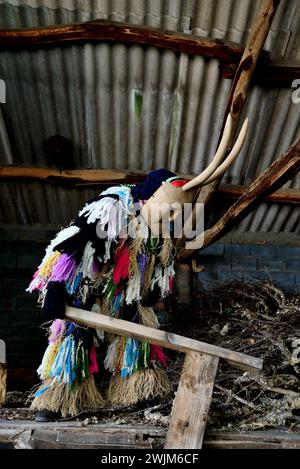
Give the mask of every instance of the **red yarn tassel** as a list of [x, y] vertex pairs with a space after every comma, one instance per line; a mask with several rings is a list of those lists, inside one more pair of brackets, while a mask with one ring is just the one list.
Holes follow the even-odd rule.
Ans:
[[92, 374], [98, 373], [99, 371], [99, 369], [97, 361], [96, 348], [94, 344], [92, 348], [90, 351], [89, 357], [90, 361], [89, 368], [89, 372]]
[[150, 352], [150, 361], [157, 361], [164, 367], [168, 366], [167, 365], [167, 360], [168, 360], [166, 355], [161, 347], [156, 345], [151, 345]]
[[129, 251], [126, 245], [124, 245], [116, 252], [115, 259], [115, 267], [113, 273], [113, 281], [115, 285], [119, 284], [121, 279], [127, 279], [129, 276], [130, 256]]

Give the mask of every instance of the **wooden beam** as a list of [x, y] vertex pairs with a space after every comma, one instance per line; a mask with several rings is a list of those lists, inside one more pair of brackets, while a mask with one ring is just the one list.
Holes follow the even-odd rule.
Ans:
[[[33, 180], [54, 184], [72, 186], [76, 187], [81, 186], [101, 185], [102, 184], [137, 183], [141, 181], [146, 177], [146, 173], [110, 169], [96, 170], [92, 169], [88, 170], [83, 170], [79, 169], [59, 171], [55, 169], [17, 166], [0, 166], [0, 180], [18, 180], [16, 181]], [[276, 203], [300, 204], [300, 189], [281, 189], [266, 197], [265, 201]], [[215, 195], [218, 197], [225, 197], [229, 199], [238, 199], [242, 194], [248, 190], [247, 186], [239, 186], [227, 184], [221, 184], [216, 190]], [[187, 179], [192, 179], [195, 175], [181, 175]]]
[[222, 358], [232, 363], [236, 363], [246, 369], [254, 371], [258, 370], [262, 368], [262, 360], [260, 359], [209, 344], [168, 332], [152, 328], [100, 314], [72, 307], [66, 306], [66, 319], [95, 328], [99, 328], [107, 332], [110, 332], [118, 335], [135, 338], [161, 346], [165, 348], [182, 352], [199, 352]]
[[[281, 87], [291, 87], [291, 83], [295, 80], [300, 79], [300, 62], [266, 61], [263, 64], [260, 59], [259, 61], [253, 77], [253, 81], [256, 85], [268, 88]], [[223, 78], [232, 79], [235, 77], [237, 69], [237, 64], [232, 63], [220, 62], [220, 67]]]
[[[181, 34], [173, 32], [164, 32], [158, 29], [151, 28], [129, 24], [102, 20], [97, 20], [80, 23], [59, 25], [39, 28], [25, 29], [4, 29], [0, 30], [0, 48], [5, 49], [18, 48], [22, 49], [26, 48], [52, 46], [53, 47], [85, 42], [97, 42], [101, 41], [110, 42], [119, 42], [127, 44], [138, 44], [144, 46], [150, 46], [162, 49], [169, 49], [175, 52], [216, 58], [222, 61], [238, 63], [243, 51], [239, 45], [223, 41], [197, 37], [186, 34]], [[269, 53], [263, 53], [264, 60], [269, 57]]]
[[209, 355], [192, 352], [187, 352], [177, 392], [173, 404], [170, 422], [165, 444], [163, 449], [201, 449], [202, 445], [212, 397], [215, 379], [217, 371], [219, 359]]
[[[300, 204], [300, 189], [286, 188], [288, 189], [280, 189], [269, 195], [264, 198], [265, 202], [277, 203], [290, 204]], [[217, 189], [216, 193], [216, 197], [220, 198], [237, 199], [249, 191], [248, 187], [230, 185], [228, 184], [221, 184]]]
[[[204, 242], [201, 248], [205, 248], [219, 239], [229, 232], [260, 204], [268, 195], [280, 187], [299, 172], [300, 168], [300, 138], [283, 156], [276, 161], [259, 177], [249, 186], [246, 192], [235, 202], [221, 219], [211, 228], [204, 232]], [[192, 250], [182, 249], [178, 255], [178, 260], [181, 261], [196, 253]]]
[[[111, 421], [107, 423], [99, 423], [91, 425], [83, 426], [82, 421], [38, 422], [33, 420], [17, 419], [9, 420], [2, 418], [0, 428], [0, 440], [2, 444], [6, 443], [13, 445], [17, 448], [40, 449], [48, 449], [52, 447], [56, 449], [86, 449], [88, 444], [89, 449], [109, 449], [113, 448], [152, 449], [161, 448], [165, 439], [167, 429], [161, 426], [150, 424], [118, 424]], [[203, 444], [204, 449], [275, 449], [300, 449], [300, 433], [281, 430], [230, 432], [214, 431], [207, 429]], [[18, 413], [22, 415], [25, 409], [18, 409]]]
[[[0, 49], [23, 49], [37, 47], [53, 47], [86, 42], [121, 42], [127, 44], [139, 44], [143, 46], [151, 46], [161, 49], [169, 49], [178, 53], [182, 52], [192, 55], [198, 55], [219, 60], [221, 72], [224, 78], [232, 79], [236, 74], [239, 61], [243, 53], [243, 48], [238, 44], [227, 41], [197, 37], [191, 35], [172, 32], [164, 32], [158, 29], [151, 28], [118, 22], [112, 22], [104, 20], [96, 20], [87, 22], [26, 29], [0, 29]], [[300, 64], [271, 61], [268, 51], [261, 51], [258, 68], [253, 79], [259, 84], [270, 87], [279, 86], [289, 86], [292, 81], [300, 77]]]
[[294, 80], [300, 79], [300, 62], [283, 62], [271, 61], [267, 64], [263, 64], [259, 63], [255, 72], [253, 80], [256, 85], [262, 86], [267, 88], [282, 87], [286, 87], [291, 88], [291, 85]]
[[60, 171], [56, 169], [31, 167], [13, 166], [2, 166], [0, 169], [0, 179], [13, 179], [22, 180], [26, 179], [37, 180], [52, 183], [80, 185], [86, 184], [117, 183], [123, 183], [127, 182], [136, 183], [143, 179], [145, 175], [127, 171], [109, 169], [97, 170], [83, 170], [81, 169]]

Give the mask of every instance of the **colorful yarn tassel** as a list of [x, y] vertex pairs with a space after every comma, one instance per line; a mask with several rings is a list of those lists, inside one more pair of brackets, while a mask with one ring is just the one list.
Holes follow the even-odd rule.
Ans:
[[76, 268], [76, 262], [73, 255], [63, 254], [62, 254], [54, 265], [52, 270], [51, 277], [52, 280], [61, 282], [62, 281], [67, 281], [73, 278]]
[[115, 285], [117, 285], [123, 280], [127, 279], [129, 276], [129, 272], [130, 258], [129, 251], [126, 245], [124, 245], [118, 249], [115, 255], [115, 266], [113, 272], [113, 281]]
[[157, 361], [164, 367], [168, 366], [167, 365], [167, 357], [162, 348], [159, 346], [151, 344], [150, 349], [150, 361]]

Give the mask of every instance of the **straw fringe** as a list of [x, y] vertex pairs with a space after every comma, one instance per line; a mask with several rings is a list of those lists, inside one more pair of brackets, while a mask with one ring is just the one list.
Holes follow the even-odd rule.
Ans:
[[140, 323], [148, 327], [157, 328], [159, 328], [160, 325], [157, 317], [155, 313], [154, 312], [153, 308], [149, 307], [145, 307], [140, 304], [138, 304], [138, 308], [140, 319]]
[[51, 386], [51, 379], [45, 382], [38, 388], [41, 390], [48, 386], [50, 387], [45, 390], [43, 394], [33, 400], [30, 408], [34, 410], [42, 410], [46, 409], [55, 412], [61, 412], [62, 417], [73, 416], [85, 410], [90, 409], [96, 410], [104, 405], [105, 401], [97, 389], [95, 383], [94, 379], [91, 375], [89, 379], [73, 387], [65, 383], [57, 383], [53, 386]]
[[119, 376], [112, 376], [108, 390], [107, 395], [108, 400], [114, 405], [122, 405], [126, 406], [136, 404], [138, 401], [151, 399], [157, 397], [163, 398], [172, 392], [172, 388], [168, 378], [164, 370], [160, 368], [148, 368], [150, 369], [139, 370], [129, 377], [123, 378]]
[[172, 253], [174, 246], [172, 240], [169, 238], [164, 238], [162, 247], [160, 252], [159, 255], [161, 262], [162, 263], [164, 267], [166, 267], [172, 262], [173, 258]]

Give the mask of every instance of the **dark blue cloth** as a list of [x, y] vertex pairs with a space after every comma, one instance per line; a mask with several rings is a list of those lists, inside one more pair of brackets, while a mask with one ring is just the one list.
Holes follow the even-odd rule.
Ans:
[[155, 170], [150, 172], [142, 182], [135, 186], [132, 190], [132, 194], [136, 202], [139, 199], [144, 200], [149, 199], [156, 191], [160, 187], [163, 182], [172, 177], [177, 175], [166, 169]]

